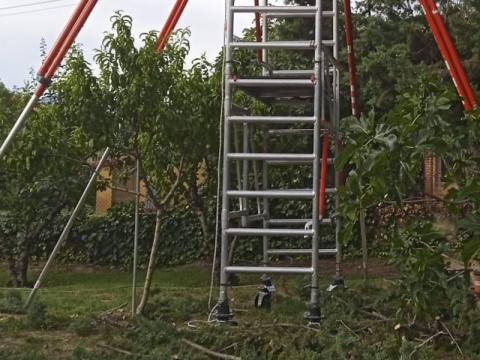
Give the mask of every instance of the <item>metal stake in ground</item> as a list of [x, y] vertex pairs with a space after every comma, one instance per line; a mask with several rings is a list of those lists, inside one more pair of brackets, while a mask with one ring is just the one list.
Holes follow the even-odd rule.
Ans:
[[46, 263], [27, 300], [26, 307], [28, 308], [32, 303], [34, 299], [36, 294], [40, 287], [48, 271], [51, 266], [56, 255], [67, 238], [73, 225], [75, 220], [86, 201], [90, 192], [94, 186], [97, 178], [110, 150], [108, 147], [103, 154], [82, 195], [80, 199], [72, 213], [49, 258]]

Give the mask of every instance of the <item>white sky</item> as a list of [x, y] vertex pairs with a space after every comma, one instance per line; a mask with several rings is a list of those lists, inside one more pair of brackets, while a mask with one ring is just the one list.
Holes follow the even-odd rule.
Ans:
[[[46, 3], [32, 6], [4, 9], [8, 7], [41, 2], [46, 0], [0, 0], [0, 81], [9, 87], [22, 86], [25, 80], [29, 78], [29, 73], [32, 68], [36, 71], [40, 63], [40, 54], [39, 47], [41, 39], [45, 39], [49, 48], [54, 42], [73, 10], [78, 0], [56, 0]], [[115, 10], [122, 10], [133, 17], [134, 32], [136, 36], [144, 32], [155, 29], [159, 30], [163, 25], [174, 3], [174, 0], [100, 0], [77, 40], [82, 46], [90, 60], [94, 48], [99, 48], [103, 32], [109, 29], [110, 25], [109, 19]], [[222, 45], [223, 39], [224, 17], [224, 0], [190, 0], [178, 27], [190, 27], [192, 32], [191, 43], [191, 58], [196, 57], [206, 51], [208, 59], [214, 59]], [[240, 34], [242, 28], [253, 25], [253, 20], [250, 15], [242, 15], [236, 22], [236, 33]], [[25, 14], [13, 14], [36, 10], [44, 11]], [[248, 4], [254, 1], [241, 0], [238, 4]], [[52, 9], [59, 6], [69, 6], [60, 8]]]

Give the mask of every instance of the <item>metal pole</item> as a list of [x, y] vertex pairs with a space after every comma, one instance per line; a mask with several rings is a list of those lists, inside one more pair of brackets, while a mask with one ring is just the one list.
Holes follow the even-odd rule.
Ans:
[[[268, 18], [266, 13], [263, 13], [262, 16], [262, 39], [265, 43], [269, 40], [268, 31]], [[268, 64], [269, 58], [269, 56], [268, 49], [265, 48], [261, 50], [262, 52], [262, 61], [266, 64]], [[262, 67], [262, 72], [263, 76], [267, 76], [268, 75], [268, 71], [266, 67]], [[262, 0], [261, 3], [262, 6], [265, 7], [269, 4], [267, 0]]]
[[[255, 12], [255, 29], [256, 41], [258, 42], [262, 42], [262, 33], [260, 13], [259, 12]], [[264, 61], [263, 60], [263, 53], [262, 49], [258, 49], [257, 52], [257, 60], [260, 62]], [[259, 6], [259, 0], [254, 0], [254, 6]]]
[[23, 127], [29, 115], [40, 98], [34, 94], [31, 98], [18, 119], [0, 148], [0, 160], [2, 159], [6, 152], [8, 148], [18, 133]]
[[45, 59], [44, 63], [42, 64], [37, 72], [37, 76], [42, 79], [52, 64], [52, 63], [60, 51], [68, 35], [69, 35], [84, 9], [87, 4], [90, 0], [81, 0], [68, 21], [59, 37], [53, 47], [48, 54]]
[[[239, 161], [235, 161], [236, 168], [237, 188], [239, 191], [242, 190], [242, 178], [241, 165]], [[236, 123], [234, 123], [233, 126], [234, 149], [235, 153], [240, 153], [240, 147], [238, 135], [238, 127]], [[242, 218], [242, 226], [246, 227], [246, 214], [244, 213], [246, 210], [244, 207], [244, 203], [242, 199], [238, 197], [239, 207], [240, 211], [243, 213]]]
[[67, 238], [73, 225], [75, 220], [86, 201], [90, 192], [94, 186], [96, 182], [96, 180], [110, 150], [108, 147], [105, 151], [89, 181], [81, 197], [72, 213], [49, 258], [37, 280], [27, 300], [26, 306], [27, 308], [31, 305], [34, 298], [42, 283], [42, 282], [51, 266], [56, 255]]
[[[259, 174], [257, 162], [258, 161], [254, 160], [252, 162], [254, 174], [254, 187], [256, 191], [260, 191], [259, 182]], [[261, 203], [261, 199], [257, 197], [257, 214], [262, 214]], [[250, 137], [250, 142], [251, 152], [254, 153], [256, 148], [254, 142], [253, 136]]]
[[315, 41], [316, 45], [315, 52], [315, 76], [316, 80], [314, 98], [314, 115], [316, 120], [314, 127], [314, 152], [317, 157], [313, 167], [313, 189], [315, 189], [315, 194], [312, 206], [312, 228], [313, 232], [312, 239], [312, 268], [313, 270], [311, 282], [311, 291], [308, 317], [311, 322], [316, 323], [320, 322], [321, 312], [319, 304], [319, 257], [318, 253], [319, 249], [319, 196], [320, 174], [320, 160], [319, 162], [320, 148], [321, 117], [322, 111], [321, 106], [322, 98], [321, 93], [324, 88], [323, 82], [324, 78], [323, 74], [324, 70], [324, 61], [322, 41], [322, 27], [323, 23], [322, 18], [322, 0], [316, 0], [317, 11], [315, 21]]
[[228, 301], [228, 276], [226, 269], [229, 261], [228, 257], [229, 249], [229, 237], [227, 232], [229, 221], [229, 199], [228, 192], [230, 180], [228, 163], [229, 165], [228, 154], [230, 151], [230, 125], [228, 119], [231, 114], [232, 96], [232, 89], [230, 81], [233, 69], [233, 57], [231, 43], [233, 40], [234, 18], [231, 8], [233, 5], [233, 0], [226, 0], [226, 17], [225, 40], [226, 47], [225, 84], [224, 115], [224, 137], [223, 160], [222, 206], [221, 221], [222, 228], [221, 235], [220, 288], [219, 298], [218, 302], [217, 319], [221, 321], [229, 320], [231, 317]]
[[[465, 101], [465, 110], [470, 110], [477, 107], [478, 103], [459, 56], [455, 46], [449, 34], [442, 16], [440, 13], [434, 0], [421, 0], [420, 2], [427, 18], [431, 18], [432, 24], [436, 25], [430, 28], [436, 37], [438, 37], [443, 44], [444, 50], [442, 54], [447, 63], [447, 67], [454, 67], [458, 78], [452, 78], [459, 91], [461, 89], [460, 95]], [[448, 56], [451, 62], [452, 63], [448, 64]]]
[[167, 44], [169, 38], [171, 34], [175, 28], [189, 0], [177, 0], [170, 14], [168, 19], [159, 35], [156, 48], [156, 51], [159, 52], [163, 51]]
[[[262, 177], [262, 186], [264, 191], [269, 191], [269, 168], [268, 161], [264, 160], [263, 162]], [[263, 200], [263, 213], [264, 211], [263, 228], [268, 230], [270, 217], [270, 203], [269, 199], [265, 197]], [[267, 267], [269, 260], [269, 254], [268, 254], [270, 238], [268, 235], [263, 235], [263, 265]], [[265, 125], [263, 132], [263, 152], [268, 154], [269, 150], [269, 134], [268, 130]]]
[[361, 236], [362, 256], [362, 267], [364, 279], [367, 279], [368, 275], [368, 251], [367, 236], [366, 232], [365, 213], [365, 209], [361, 208], [359, 213], [360, 227]]
[[[335, 138], [335, 159], [340, 152], [341, 146], [341, 140], [338, 131], [340, 127], [340, 78], [339, 69], [335, 66], [334, 73], [334, 117], [335, 115], [334, 124], [334, 128], [336, 129]], [[342, 245], [340, 242], [340, 233], [342, 224], [342, 220], [339, 215], [336, 220], [335, 235], [337, 252], [336, 259], [336, 277], [339, 278], [342, 276], [342, 270], [341, 266], [342, 262]], [[334, 41], [333, 54], [334, 58], [338, 59], [339, 50], [338, 23], [338, 5], [336, 0], [332, 0], [333, 6], [333, 37]], [[335, 169], [335, 186], [338, 190], [342, 184], [342, 174]], [[337, 213], [340, 206], [340, 199], [338, 191], [335, 196], [335, 206]]]
[[0, 161], [2, 158], [18, 133], [23, 127], [29, 115], [38, 101], [40, 99], [50, 83], [53, 76], [82, 28], [99, 0], [90, 0], [90, 2], [81, 2], [74, 12], [45, 62], [45, 63], [39, 70], [38, 74], [40, 78], [39, 83], [33, 95], [0, 148]]
[[[249, 187], [248, 181], [249, 179], [249, 163], [248, 159], [243, 159], [243, 166], [242, 171], [243, 169], [242, 180], [242, 190], [247, 191]], [[248, 123], [243, 123], [243, 153], [245, 154], [249, 153], [249, 136], [250, 131]], [[242, 198], [243, 205], [243, 209], [246, 213], [245, 217], [243, 218], [243, 222], [242, 226], [248, 226], [248, 201], [247, 196]]]
[[[424, 12], [428, 25], [430, 28], [442, 56], [450, 73], [452, 79], [459, 95], [462, 99], [465, 110], [471, 110], [474, 106], [468, 92], [465, 87], [465, 85], [469, 86], [468, 80], [464, 83], [458, 71], [461, 70], [456, 65], [451, 53], [447, 47], [446, 40], [443, 36], [440, 27], [441, 25], [436, 20], [434, 15], [435, 11], [432, 6], [432, 1], [420, 0], [421, 7]], [[473, 99], [474, 103], [477, 99]]]
[[140, 195], [140, 161], [137, 157], [136, 164], [136, 171], [135, 194], [135, 214], [134, 243], [133, 259], [132, 280], [132, 318], [135, 318], [136, 312], [136, 293], [137, 271], [137, 262], [138, 248], [139, 226], [139, 217]]

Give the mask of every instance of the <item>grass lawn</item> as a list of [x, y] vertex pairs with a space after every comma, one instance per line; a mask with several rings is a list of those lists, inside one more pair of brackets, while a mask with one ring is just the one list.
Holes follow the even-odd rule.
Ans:
[[[258, 276], [240, 276], [239, 285], [230, 290], [230, 304], [235, 314], [236, 326], [207, 324], [210, 275], [209, 267], [199, 265], [157, 270], [154, 279], [154, 291], [144, 317], [132, 321], [130, 314], [131, 273], [90, 268], [58, 268], [52, 271], [39, 294], [39, 300], [47, 306], [47, 318], [43, 325], [35, 329], [30, 320], [33, 316], [0, 314], [0, 359], [83, 359], [210, 359], [209, 355], [193, 347], [190, 341], [221, 353], [243, 359], [396, 359], [400, 348], [404, 346], [404, 352], [426, 359], [433, 354], [442, 359], [456, 358], [454, 354], [434, 353], [429, 345], [414, 349], [418, 342], [405, 341], [393, 330], [395, 306], [386, 302], [377, 304], [383, 286], [389, 286], [382, 279], [373, 277], [366, 285], [354, 267], [347, 282], [348, 288], [333, 294], [323, 292], [323, 313], [325, 317], [320, 328], [308, 328], [303, 318], [309, 291], [304, 288], [309, 278], [275, 276], [277, 291], [271, 311], [256, 310], [253, 305], [258, 281]], [[323, 274], [321, 290], [328, 286], [331, 276]], [[6, 283], [7, 274], [0, 271], [0, 283]], [[1, 288], [0, 299], [5, 297], [10, 290]], [[144, 273], [140, 273], [138, 284], [142, 285]], [[25, 300], [29, 290], [23, 288], [22, 293]], [[215, 288], [213, 302], [219, 293]], [[34, 279], [37, 272], [33, 271], [30, 278]], [[387, 314], [389, 319], [382, 319], [383, 314]]]

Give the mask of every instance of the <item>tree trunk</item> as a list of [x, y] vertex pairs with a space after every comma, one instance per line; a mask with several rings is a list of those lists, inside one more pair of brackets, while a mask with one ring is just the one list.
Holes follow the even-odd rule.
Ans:
[[203, 206], [199, 206], [193, 205], [193, 207], [197, 216], [198, 221], [199, 221], [203, 236], [205, 242], [211, 252], [213, 252], [213, 248], [214, 246], [212, 242], [210, 240], [210, 236], [207, 222], [207, 218], [204, 211]]
[[143, 312], [149, 297], [150, 293], [153, 276], [158, 257], [158, 250], [160, 241], [161, 223], [161, 211], [157, 208], [156, 215], [156, 223], [153, 242], [151, 250], [149, 262], [146, 275], [145, 282], [143, 290], [142, 297], [136, 311], [136, 315], [141, 315]]
[[26, 287], [28, 279], [27, 274], [29, 262], [29, 250], [25, 244], [19, 256], [16, 259], [13, 255], [9, 255], [7, 260], [10, 277], [11, 286], [14, 288]]
[[20, 287], [24, 287], [28, 286], [28, 273], [27, 275], [28, 270], [30, 255], [30, 247], [26, 246], [21, 253], [19, 258], [16, 264], [16, 269], [19, 286]]
[[13, 288], [28, 287], [28, 271], [30, 260], [30, 255], [32, 248], [40, 235], [52, 222], [55, 217], [59, 214], [66, 204], [66, 199], [61, 199], [58, 204], [40, 223], [32, 232], [29, 225], [27, 228], [26, 235], [22, 243], [17, 247], [22, 250], [16, 259], [11, 249], [9, 250], [8, 261], [8, 265], [10, 273], [10, 277]]
[[196, 174], [191, 181], [191, 185], [189, 197], [190, 203], [196, 214], [201, 228], [203, 237], [206, 244], [211, 253], [213, 251], [213, 244], [210, 240], [210, 236], [207, 219], [204, 208], [202, 199], [200, 195], [199, 195], [197, 183]]
[[10, 278], [10, 282], [12, 287], [14, 288], [18, 288], [20, 287], [20, 283], [19, 285], [18, 281], [16, 262], [15, 259], [13, 257], [9, 257], [7, 263], [8, 261], [8, 266]]

